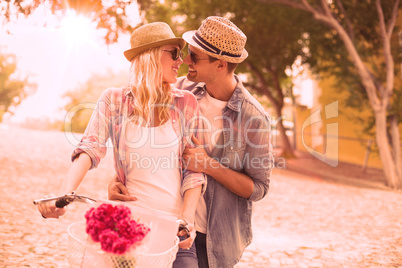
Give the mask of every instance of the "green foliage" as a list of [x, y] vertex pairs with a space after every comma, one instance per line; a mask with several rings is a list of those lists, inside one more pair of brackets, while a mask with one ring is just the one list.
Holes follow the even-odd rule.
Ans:
[[[304, 55], [303, 49], [305, 45], [303, 39], [305, 28], [311, 22], [312, 18], [297, 10], [287, 8], [279, 5], [269, 6], [257, 0], [229, 0], [225, 1], [215, 0], [200, 1], [188, 0], [165, 0], [163, 4], [156, 0], [140, 4], [140, 7], [148, 21], [165, 21], [180, 35], [189, 30], [196, 30], [201, 24], [202, 20], [209, 16], [221, 16], [229, 19], [233, 22], [244, 32], [247, 37], [246, 49], [250, 56], [238, 66], [236, 73], [243, 73], [248, 77], [245, 86], [255, 95], [264, 96], [257, 98], [262, 102], [270, 102], [274, 108], [277, 117], [281, 116], [285, 96], [292, 96], [289, 84], [289, 79], [285, 72], [295, 61], [297, 57]], [[284, 136], [284, 153], [289, 155], [293, 154], [286, 136]]]
[[98, 28], [106, 30], [105, 39], [106, 44], [117, 42], [120, 32], [132, 32], [132, 27], [126, 23], [127, 20], [126, 7], [131, 4], [131, 1], [121, 0], [108, 1], [96, 0], [35, 0], [31, 1], [25, 0], [15, 0], [13, 1], [5, 1], [9, 3], [0, 6], [0, 15], [4, 18], [6, 23], [14, 17], [21, 15], [27, 16], [31, 15], [33, 11], [41, 5], [49, 6], [53, 14], [63, 14], [67, 9], [71, 9], [75, 10], [77, 14], [82, 14], [96, 22], [98, 26]]
[[36, 85], [29, 82], [27, 78], [22, 79], [16, 78], [16, 73], [17, 65], [15, 56], [11, 54], [3, 53], [0, 50], [0, 122], [2, 121], [3, 115], [7, 112], [13, 113], [13, 108], [20, 104], [22, 100], [30, 94], [34, 93], [36, 89]]
[[71, 122], [72, 132], [80, 133], [84, 132], [87, 125], [92, 114], [94, 108], [102, 92], [108, 88], [113, 87], [122, 87], [127, 85], [128, 80], [128, 75], [125, 73], [116, 74], [109, 70], [107, 74], [95, 74], [90, 77], [85, 84], [79, 86], [75, 89], [64, 94], [64, 97], [68, 99], [68, 102], [64, 109], [68, 112], [78, 108], [79, 109], [75, 112]]
[[[309, 47], [312, 52], [306, 61], [314, 72], [319, 74], [322, 77], [336, 77], [336, 82], [335, 86], [341, 91], [345, 90], [349, 92], [349, 97], [346, 101], [347, 105], [359, 110], [368, 105], [368, 99], [366, 91], [358, 74], [355, 65], [351, 60], [344, 44], [337, 33], [329, 27], [317, 22], [313, 22], [308, 30], [310, 37], [310, 42]], [[334, 15], [349, 35], [357, 51], [365, 64], [377, 81], [385, 81], [386, 71], [383, 52], [383, 45], [379, 31], [378, 24], [378, 16], [375, 3], [369, 0], [356, 1], [350, 0], [342, 0], [342, 4], [344, 12], [341, 11], [338, 1], [334, 1], [331, 7]], [[402, 54], [402, 47], [399, 43], [398, 33], [401, 25], [396, 25], [391, 41], [392, 50], [392, 54], [395, 64], [395, 73], [401, 72]], [[402, 118], [402, 110], [392, 107], [398, 104], [398, 99], [402, 92], [400, 86], [395, 86], [393, 95], [389, 112], [392, 114], [398, 114], [398, 118]], [[386, 25], [390, 17], [394, 1], [387, 0], [382, 2], [382, 6], [384, 15]], [[374, 124], [374, 118], [366, 122], [362, 122], [365, 126], [365, 131], [373, 132]], [[401, 84], [402, 81], [400, 76], [395, 76], [395, 85]], [[360, 119], [354, 118], [357, 122]], [[361, 105], [363, 101], [366, 105]]]
[[[357, 51], [363, 60], [376, 75], [380, 77], [384, 76], [384, 68], [378, 68], [378, 62], [381, 58], [382, 41], [378, 31], [378, 17], [375, 4], [368, 0], [362, 1], [350, 1], [342, 1], [343, 5], [344, 13], [339, 12], [339, 6], [335, 0], [332, 6], [333, 14], [347, 32], [351, 38]], [[339, 78], [343, 79], [357, 76], [354, 65], [351, 61], [343, 43], [336, 32], [326, 25], [316, 22], [309, 27], [310, 39], [310, 48], [313, 52], [307, 61], [311, 67], [322, 74], [335, 75]], [[385, 18], [390, 17], [391, 1], [383, 1], [384, 13]], [[348, 79], [345, 84], [350, 84]], [[357, 84], [357, 90], [361, 87]]]
[[[188, 0], [165, 0], [164, 5], [157, 1], [140, 1], [140, 7], [148, 21], [164, 21], [170, 24], [179, 36], [186, 31], [197, 29], [205, 18], [213, 15], [226, 17], [232, 21], [246, 34], [247, 38], [246, 48], [249, 53], [249, 56], [245, 63], [239, 65], [237, 72], [248, 73], [250, 79], [249, 83], [254, 85], [259, 88], [258, 82], [254, 74], [247, 66], [247, 64], [253, 64], [256, 70], [260, 70], [265, 80], [269, 87], [274, 88], [277, 79], [281, 83], [288, 78], [285, 73], [286, 68], [292, 65], [298, 55], [304, 55], [302, 50], [304, 45], [301, 39], [307, 25], [311, 23], [312, 18], [297, 10], [289, 9], [280, 5], [267, 5], [255, 0], [246, 1], [238, 0], [219, 1], [219, 0], [198, 1]], [[270, 91], [278, 102], [282, 102], [283, 95], [279, 94], [275, 94], [275, 90]], [[260, 91], [257, 93], [266, 95], [268, 92]]]

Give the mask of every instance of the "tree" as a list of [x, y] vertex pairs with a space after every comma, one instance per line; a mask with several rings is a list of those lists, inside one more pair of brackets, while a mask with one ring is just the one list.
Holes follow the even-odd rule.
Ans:
[[[400, 86], [395, 90], [396, 85], [395, 72], [395, 59], [400, 59], [399, 47], [395, 45], [395, 40], [398, 40], [398, 34], [396, 30], [397, 19], [400, 6], [400, 0], [371, 1], [333, 0], [310, 1], [304, 0], [258, 0], [263, 3], [277, 3], [300, 10], [312, 15], [316, 21], [325, 25], [330, 30], [323, 34], [332, 37], [340, 39], [340, 43], [346, 52], [351, 64], [356, 70], [352, 72], [356, 75], [373, 111], [376, 141], [388, 185], [393, 188], [402, 188], [402, 166], [400, 148], [399, 117], [395, 107], [400, 105], [397, 99], [401, 100]], [[339, 67], [343, 64], [348, 64], [347, 61], [334, 61], [335, 66]], [[312, 51], [312, 54], [319, 53], [321, 51]]]
[[[53, 14], [61, 16], [69, 9], [75, 10], [77, 14], [83, 15], [91, 19], [96, 22], [98, 28], [106, 30], [105, 37], [106, 44], [110, 44], [118, 41], [120, 32], [132, 32], [132, 27], [127, 22], [126, 8], [131, 4], [131, 1], [125, 0], [104, 1], [100, 0], [8, 0], [0, 3], [0, 17], [3, 24], [8, 23], [20, 15], [28, 16], [32, 14], [35, 9], [42, 5], [49, 8]], [[10, 75], [15, 72], [15, 59], [9, 55], [4, 55], [0, 54], [0, 123], [4, 113], [13, 107], [18, 105], [27, 95], [33, 92], [31, 84], [27, 83], [27, 79], [23, 80], [10, 80]]]
[[6, 112], [12, 113], [13, 108], [21, 103], [21, 101], [36, 90], [36, 85], [29, 82], [27, 78], [21, 79], [15, 78], [16, 69], [17, 65], [15, 56], [11, 54], [0, 53], [0, 122], [2, 122], [3, 116]]
[[117, 42], [120, 32], [132, 32], [132, 27], [127, 22], [126, 7], [130, 5], [132, 1], [126, 0], [116, 0], [112, 1], [92, 0], [35, 0], [31, 1], [23, 0], [11, 0], [6, 3], [0, 5], [0, 13], [5, 19], [5, 23], [9, 22], [12, 18], [21, 14], [27, 16], [28, 16], [41, 5], [45, 5], [49, 7], [53, 14], [63, 14], [68, 9], [74, 9], [77, 14], [81, 14], [97, 22], [98, 28], [106, 30], [105, 39], [106, 44]]
[[115, 74], [111, 69], [105, 74], [93, 74], [84, 84], [80, 85], [75, 89], [65, 93], [63, 97], [68, 99], [68, 102], [64, 108], [67, 112], [67, 117], [65, 121], [72, 132], [80, 133], [84, 132], [98, 100], [103, 91], [110, 87], [121, 87], [126, 86], [128, 79], [128, 73], [123, 73]]
[[[276, 113], [276, 118], [281, 118], [284, 105], [284, 98], [291, 95], [291, 90], [285, 86], [290, 82], [284, 71], [291, 66], [298, 55], [303, 55], [303, 47], [302, 36], [312, 18], [299, 11], [286, 9], [281, 6], [270, 7], [255, 0], [248, 1], [236, 0], [227, 1], [211, 0], [206, 4], [202, 1], [177, 0], [179, 1], [165, 0], [164, 5], [157, 1], [139, 1], [140, 9], [144, 12], [144, 16], [150, 21], [164, 20], [176, 30], [179, 35], [185, 31], [197, 29], [205, 17], [213, 15], [222, 16], [230, 19], [246, 34], [247, 38], [246, 48], [250, 55], [238, 68], [236, 72], [247, 73], [249, 78], [245, 85], [254, 92], [267, 96], [272, 104]], [[277, 126], [283, 143], [282, 155], [288, 157], [295, 157], [281, 120], [277, 120]], [[289, 20], [290, 17], [297, 20]]]

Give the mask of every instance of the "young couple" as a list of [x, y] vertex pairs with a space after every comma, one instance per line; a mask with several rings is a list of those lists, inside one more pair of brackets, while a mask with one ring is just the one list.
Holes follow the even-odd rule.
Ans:
[[[106, 151], [106, 140], [112, 138], [117, 178], [109, 184], [109, 198], [116, 200], [135, 200], [142, 206], [167, 212], [176, 216], [186, 222], [191, 232], [190, 237], [181, 241], [173, 267], [232, 267], [239, 261], [244, 250], [252, 241], [251, 222], [252, 202], [260, 200], [267, 194], [272, 163], [269, 135], [269, 122], [261, 105], [250, 95], [234, 72], [238, 64], [247, 58], [248, 54], [245, 49], [246, 37], [232, 22], [221, 17], [207, 17], [197, 31], [186, 32], [182, 38], [176, 38], [168, 25], [160, 22], [147, 24], [135, 29], [131, 37], [131, 49], [123, 53], [131, 63], [129, 87], [121, 89], [113, 88], [105, 91], [100, 98], [81, 142], [73, 152], [73, 163], [58, 194], [66, 194], [76, 189], [89, 169], [96, 167]], [[38, 206], [41, 216], [57, 218], [65, 213], [65, 209], [58, 209], [51, 203]], [[183, 61], [181, 57], [186, 40], [190, 52], [183, 62], [189, 65], [188, 77], [177, 79], [177, 71]], [[144, 168], [143, 163], [173, 158], [170, 164]]]

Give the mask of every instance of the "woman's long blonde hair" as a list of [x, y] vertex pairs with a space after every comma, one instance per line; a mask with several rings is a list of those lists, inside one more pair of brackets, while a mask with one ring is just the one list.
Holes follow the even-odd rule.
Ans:
[[161, 124], [167, 121], [170, 117], [169, 110], [173, 100], [170, 84], [163, 81], [163, 76], [161, 60], [160, 59], [163, 52], [161, 47], [158, 47], [139, 54], [132, 59], [129, 75], [129, 86], [134, 96], [134, 108], [133, 115], [137, 117], [138, 115], [138, 121], [144, 120], [146, 125], [149, 126], [151, 122], [153, 108], [158, 107], [158, 114], [154, 115], [159, 117]]

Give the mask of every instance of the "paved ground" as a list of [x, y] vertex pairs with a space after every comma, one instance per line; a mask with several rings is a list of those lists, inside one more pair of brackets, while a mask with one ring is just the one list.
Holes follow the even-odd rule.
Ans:
[[[267, 197], [254, 205], [253, 223], [254, 241], [247, 249], [238, 267], [290, 267], [402, 267], [402, 193], [394, 192], [373, 187], [358, 187], [330, 182], [315, 174], [304, 175], [293, 171], [276, 169], [273, 175], [270, 192]], [[42, 219], [31, 200], [52, 192], [56, 192], [69, 166], [69, 157], [73, 146], [61, 132], [46, 132], [12, 128], [0, 124], [0, 195], [2, 199], [0, 203], [0, 267], [68, 267], [67, 256], [67, 225], [77, 221], [81, 221], [86, 208], [75, 204], [71, 205], [66, 216], [59, 220]], [[97, 198], [106, 198], [106, 183], [112, 172], [112, 158], [109, 153], [98, 169], [89, 172], [84, 183], [80, 186], [79, 193]]]

